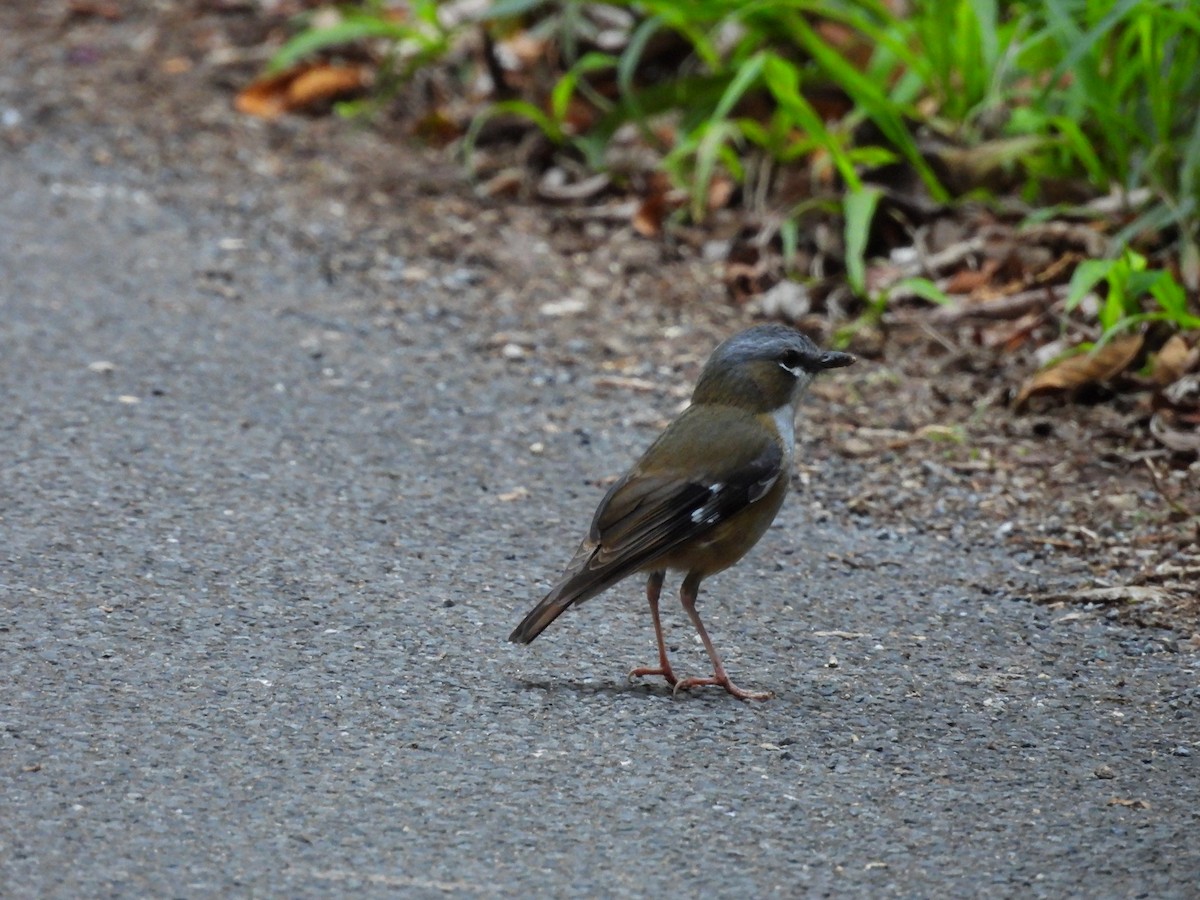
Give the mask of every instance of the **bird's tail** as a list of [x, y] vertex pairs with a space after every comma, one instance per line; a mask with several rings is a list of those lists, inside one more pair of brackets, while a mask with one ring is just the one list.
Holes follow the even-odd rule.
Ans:
[[527, 644], [531, 642], [574, 602], [578, 599], [577, 595], [563, 590], [561, 585], [555, 588], [532, 609], [508, 637], [509, 642]]
[[560, 580], [549, 592], [525, 617], [509, 636], [509, 642], [525, 644], [532, 642], [536, 637], [570, 606], [584, 602], [596, 596], [637, 570], [642, 560], [634, 558], [613, 566], [611, 562], [597, 564], [598, 545], [594, 538], [587, 538], [580, 546]]
[[591, 599], [628, 575], [627, 567], [592, 567], [592, 563], [596, 550], [595, 544], [585, 541], [578, 551], [561, 579], [549, 592], [525, 617], [509, 636], [508, 640], [515, 643], [529, 644], [560, 615], [570, 606]]

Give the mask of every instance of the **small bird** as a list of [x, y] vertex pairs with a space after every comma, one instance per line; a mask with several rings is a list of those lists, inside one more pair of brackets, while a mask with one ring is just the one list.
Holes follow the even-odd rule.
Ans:
[[[765, 700], [772, 695], [742, 690], [731, 681], [695, 607], [701, 580], [733, 565], [761, 538], [779, 511], [788, 488], [795, 451], [795, 415], [799, 401], [818, 372], [855, 363], [852, 355], [819, 349], [808, 337], [784, 325], [766, 324], [744, 330], [720, 344], [703, 367], [690, 404], [601, 500], [588, 534], [558, 582], [508, 637], [511, 642], [529, 644], [568, 607], [589, 600], [635, 572], [648, 572], [647, 593], [658, 649], [658, 666], [632, 669], [629, 678], [660, 675], [677, 691], [704, 685], [719, 685], [739, 699]], [[711, 677], [677, 679], [668, 658], [659, 613], [659, 596], [668, 569], [684, 573], [679, 598], [710, 656], [714, 672]]]

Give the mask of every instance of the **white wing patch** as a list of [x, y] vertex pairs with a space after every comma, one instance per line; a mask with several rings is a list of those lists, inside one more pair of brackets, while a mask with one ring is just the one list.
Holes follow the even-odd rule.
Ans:
[[721, 493], [727, 486], [721, 482], [716, 482], [709, 486], [709, 499], [703, 504], [699, 506], [692, 512], [690, 517], [692, 522], [698, 525], [702, 524], [707, 525], [715, 524], [720, 517], [719, 513], [716, 508], [717, 501]]
[[[698, 525], [714, 525], [721, 519], [721, 513], [718, 508], [718, 504], [723, 498], [722, 494], [727, 490], [728, 486], [720, 481], [709, 486], [709, 495], [706, 501], [694, 509], [690, 515], [691, 523]], [[750, 486], [747, 498], [748, 503], [755, 503], [768, 493], [777, 480], [778, 476], [773, 476]]]

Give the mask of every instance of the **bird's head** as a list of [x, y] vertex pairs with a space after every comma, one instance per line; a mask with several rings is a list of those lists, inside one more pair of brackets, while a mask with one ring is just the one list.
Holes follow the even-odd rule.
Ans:
[[804, 334], [781, 324], [765, 324], [752, 327], [729, 338], [717, 347], [704, 366], [692, 397], [692, 403], [711, 403], [749, 409], [757, 413], [773, 411], [797, 402], [816, 374], [825, 369], [848, 366], [855, 362], [855, 357], [847, 353], [823, 350]]

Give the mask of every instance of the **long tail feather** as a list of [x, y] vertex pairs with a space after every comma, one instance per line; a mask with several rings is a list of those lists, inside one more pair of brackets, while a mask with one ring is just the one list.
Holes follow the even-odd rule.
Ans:
[[531, 642], [562, 613], [571, 606], [593, 598], [635, 571], [633, 566], [626, 566], [591, 569], [587, 565], [595, 548], [585, 545], [577, 555], [563, 577], [527, 615], [508, 637], [510, 642], [527, 644]]
[[509, 642], [528, 644], [569, 607], [593, 598], [641, 568], [643, 561], [639, 556], [596, 566], [595, 559], [599, 548], [594, 538], [590, 537], [582, 543], [560, 579], [548, 593], [525, 617], [509, 636]]
[[576, 600], [576, 596], [566, 592], [556, 587], [533, 608], [509, 636], [508, 641], [516, 643], [527, 644], [531, 642]]

